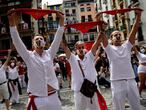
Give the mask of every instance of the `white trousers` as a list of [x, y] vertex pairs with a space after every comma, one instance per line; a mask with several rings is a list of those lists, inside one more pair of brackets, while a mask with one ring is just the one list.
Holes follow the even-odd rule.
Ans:
[[100, 110], [99, 108], [97, 96], [95, 93], [92, 99], [92, 105], [91, 103], [91, 99], [83, 95], [79, 92], [74, 92], [75, 106], [75, 110]]
[[10, 90], [12, 95], [10, 99], [11, 102], [14, 102], [19, 103], [19, 96], [18, 85], [16, 84], [15, 86], [12, 82], [11, 85], [9, 82]]
[[114, 108], [112, 109], [117, 110], [125, 110], [125, 101], [127, 100], [129, 103], [132, 110], [141, 110], [140, 99], [138, 88], [136, 83], [135, 79], [130, 79], [126, 80], [122, 80], [112, 81], [111, 84], [112, 93], [113, 101], [113, 106]]
[[23, 75], [19, 75], [19, 78], [20, 82], [19, 80], [21, 87], [21, 88], [26, 87], [25, 78], [25, 76]]
[[[61, 105], [61, 103], [58, 97], [58, 96], [57, 92], [49, 96], [45, 97], [37, 97], [34, 99], [36, 107], [37, 107], [37, 110], [62, 110]], [[28, 104], [29, 102], [31, 100], [28, 100]], [[30, 109], [32, 110], [32, 108]]]

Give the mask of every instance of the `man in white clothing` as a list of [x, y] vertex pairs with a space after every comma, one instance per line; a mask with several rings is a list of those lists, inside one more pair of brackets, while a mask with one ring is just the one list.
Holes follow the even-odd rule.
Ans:
[[18, 24], [17, 17], [16, 13], [12, 10], [11, 9], [8, 13], [9, 22], [10, 28], [10, 32], [13, 43], [17, 51], [26, 63], [28, 71], [28, 78], [29, 78], [28, 82], [28, 86], [27, 91], [29, 94], [29, 101], [28, 105], [27, 110], [61, 110], [61, 104], [56, 91], [59, 89], [58, 86], [58, 81], [55, 75], [55, 72], [53, 68], [53, 60], [58, 50], [61, 39], [62, 41], [62, 37], [64, 30], [64, 16], [58, 12], [57, 15], [60, 19], [59, 22], [60, 26], [57, 31], [53, 41], [49, 49], [48, 50], [44, 50], [45, 42], [43, 36], [39, 35], [36, 35], [33, 40], [33, 43], [34, 51], [28, 51], [20, 38], [19, 33], [18, 35], [17, 27], [16, 27]]
[[[105, 34], [104, 34], [102, 42], [104, 47], [104, 49], [107, 54], [108, 59], [109, 59], [110, 68], [111, 90], [112, 90], [113, 104], [114, 110], [125, 110], [125, 101], [128, 100], [132, 110], [141, 110], [139, 96], [139, 94], [137, 86], [135, 79], [134, 71], [133, 71], [131, 63], [131, 49], [133, 45], [135, 42], [135, 37], [139, 26], [141, 15], [141, 11], [137, 10], [135, 11], [136, 15], [136, 18], [131, 31], [129, 34], [128, 39], [127, 41], [123, 43], [122, 40], [122, 35], [120, 31], [115, 31], [112, 33], [111, 34], [111, 41], [112, 45], [108, 43], [108, 40]], [[102, 26], [101, 29], [104, 29]]]
[[5, 101], [5, 103], [7, 110], [9, 110], [9, 94], [7, 81], [6, 74], [7, 65], [10, 59], [11, 50], [9, 50], [7, 59], [6, 60], [4, 64], [2, 65], [1, 63], [0, 68], [0, 94]]
[[[76, 42], [75, 48], [76, 50], [76, 55], [72, 53], [71, 53], [70, 49], [69, 49], [64, 41], [61, 44], [61, 46], [64, 50], [71, 66], [72, 76], [72, 82], [71, 87], [73, 91], [74, 89], [75, 106], [75, 110], [100, 110], [99, 108], [97, 95], [95, 93], [94, 95], [92, 99], [91, 99], [82, 94], [80, 91], [84, 78], [88, 79], [89, 80], [94, 83], [95, 83], [95, 81], [98, 86], [97, 82], [96, 75], [97, 74], [95, 68], [94, 61], [94, 57], [97, 49], [100, 44], [100, 40], [103, 34], [99, 33], [98, 40], [97, 38], [91, 49], [88, 53], [86, 50], [84, 44], [84, 42], [80, 41]], [[81, 72], [83, 70], [85, 77], [83, 77], [83, 73]], [[82, 67], [82, 70], [81, 69]], [[92, 100], [92, 103], [91, 101]]]

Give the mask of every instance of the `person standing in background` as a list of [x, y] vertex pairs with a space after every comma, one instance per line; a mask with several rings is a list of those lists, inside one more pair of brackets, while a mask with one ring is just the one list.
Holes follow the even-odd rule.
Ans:
[[7, 110], [9, 110], [10, 101], [9, 100], [9, 94], [7, 80], [6, 75], [6, 71], [8, 63], [11, 57], [10, 54], [11, 54], [11, 50], [8, 51], [8, 56], [4, 64], [3, 65], [1, 60], [0, 63], [0, 94], [4, 100], [6, 107]]
[[140, 81], [139, 91], [141, 99], [142, 97], [142, 92], [145, 86], [146, 80], [146, 55], [143, 53], [141, 53], [139, 47], [135, 46], [134, 49], [134, 51], [138, 59], [139, 63], [138, 69], [138, 73]]

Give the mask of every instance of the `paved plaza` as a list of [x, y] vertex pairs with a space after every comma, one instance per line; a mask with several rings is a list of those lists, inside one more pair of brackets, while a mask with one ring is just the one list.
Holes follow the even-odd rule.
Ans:
[[[62, 106], [63, 110], [75, 110], [74, 105], [73, 92], [67, 87], [63, 87], [63, 89], [61, 89], [60, 94], [61, 94], [61, 98]], [[26, 93], [26, 89], [23, 89], [23, 95], [20, 96], [20, 104], [16, 104], [10, 107], [12, 108], [9, 110], [26, 110], [26, 106], [28, 97]], [[108, 89], [102, 87], [100, 88], [102, 93], [104, 96], [107, 103], [108, 107], [109, 110], [113, 110], [111, 108], [112, 104], [111, 95], [111, 91], [112, 90]], [[143, 110], [146, 110], [146, 90], [145, 90], [143, 94], [143, 96], [145, 99], [143, 100], [141, 100], [141, 102]], [[0, 110], [5, 110], [4, 104], [0, 104]], [[125, 106], [126, 109], [124, 110], [130, 110], [129, 106], [127, 103]]]

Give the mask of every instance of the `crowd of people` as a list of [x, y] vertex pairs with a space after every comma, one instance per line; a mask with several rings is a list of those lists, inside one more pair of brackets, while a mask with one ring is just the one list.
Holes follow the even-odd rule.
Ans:
[[[29, 51], [24, 44], [21, 39], [17, 30], [18, 23], [19, 23], [18, 16], [14, 10], [10, 10], [8, 13], [8, 16], [10, 28], [10, 34], [14, 45], [18, 53], [23, 60], [19, 62], [16, 57], [12, 57], [11, 52], [13, 50], [9, 50], [7, 59], [4, 63], [0, 65], [0, 89], [1, 95], [5, 102], [7, 110], [9, 110], [10, 103], [19, 103], [19, 95], [22, 95], [22, 88], [27, 86], [27, 92], [29, 96], [27, 110], [62, 110], [60, 99], [59, 91], [63, 86], [63, 81], [68, 80], [69, 84], [68, 87], [72, 89], [74, 92], [75, 110], [107, 110], [106, 101], [100, 92], [99, 87], [103, 86], [107, 88], [111, 88], [113, 109], [116, 110], [125, 110], [125, 102], [127, 99], [132, 110], [141, 110], [140, 99], [142, 96], [142, 90], [144, 89], [146, 78], [146, 73], [145, 69], [146, 63], [146, 55], [135, 45], [135, 37], [139, 26], [141, 15], [141, 10], [135, 10], [136, 18], [130, 33], [129, 34], [126, 41], [121, 40], [123, 39], [122, 32], [117, 30], [111, 33], [110, 37], [111, 43], [108, 42], [108, 38], [106, 34], [106, 30], [107, 25], [105, 22], [99, 26], [99, 32], [97, 37], [89, 52], [86, 50], [83, 41], [77, 41], [74, 47], [74, 53], [70, 50], [63, 36], [64, 30], [64, 16], [60, 13], [55, 13], [59, 18], [59, 24], [60, 26], [57, 31], [54, 39], [50, 46], [46, 51], [44, 48], [46, 43], [43, 36], [38, 34], [34, 36], [32, 45], [34, 49], [33, 51]], [[64, 51], [64, 53], [60, 55], [56, 54], [60, 46]], [[102, 20], [98, 14], [97, 17], [97, 21]], [[105, 78], [110, 76], [110, 81]], [[87, 87], [86, 83], [91, 84]], [[92, 85], [91, 88], [89, 86]]]

